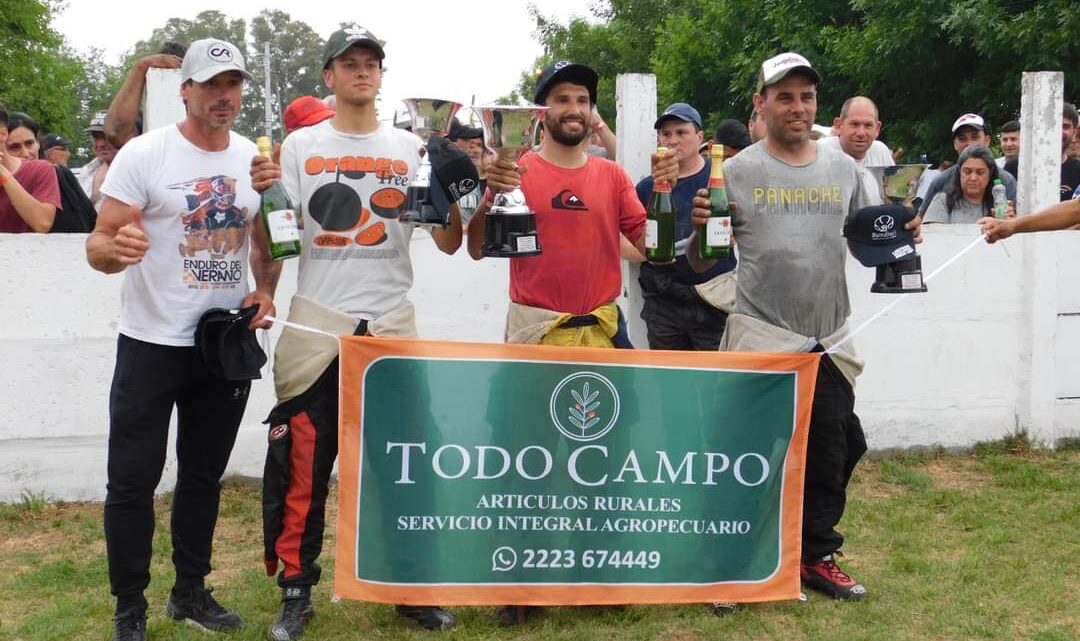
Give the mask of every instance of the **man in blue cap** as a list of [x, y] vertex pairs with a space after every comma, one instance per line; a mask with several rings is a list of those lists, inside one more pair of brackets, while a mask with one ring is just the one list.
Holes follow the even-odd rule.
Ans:
[[[697, 350], [717, 351], [733, 299], [735, 256], [719, 261], [702, 273], [695, 272], [687, 262], [686, 254], [693, 229], [691, 215], [693, 197], [699, 189], [707, 189], [712, 160], [698, 153], [704, 137], [701, 116], [695, 108], [686, 103], [679, 102], [669, 105], [655, 122], [658, 146], [666, 147], [678, 163], [678, 179], [672, 191], [672, 200], [676, 213], [676, 261], [666, 264], [642, 263], [639, 280], [644, 300], [641, 316], [646, 324], [650, 349]], [[644, 207], [648, 208], [656, 175], [666, 166], [658, 162], [653, 175], [641, 180], [636, 187], [637, 195]]]

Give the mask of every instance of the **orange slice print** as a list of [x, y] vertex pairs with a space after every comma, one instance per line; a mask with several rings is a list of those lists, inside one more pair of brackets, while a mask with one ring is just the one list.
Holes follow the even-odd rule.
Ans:
[[359, 245], [364, 246], [374, 246], [382, 243], [386, 241], [388, 237], [385, 232], [385, 225], [381, 222], [377, 222], [358, 233], [355, 238], [355, 242]]

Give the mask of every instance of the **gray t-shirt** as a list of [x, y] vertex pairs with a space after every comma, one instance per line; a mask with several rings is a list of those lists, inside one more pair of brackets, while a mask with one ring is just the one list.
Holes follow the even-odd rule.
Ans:
[[839, 149], [817, 144], [817, 158], [807, 165], [793, 166], [767, 153], [764, 143], [758, 142], [724, 163], [729, 199], [738, 205], [733, 224], [739, 259], [735, 311], [806, 336], [819, 338], [831, 335], [842, 326], [850, 312], [845, 273], [847, 246], [842, 234], [843, 223], [849, 213], [870, 204], [855, 162]]
[[924, 215], [924, 222], [931, 223], [941, 223], [964, 224], [976, 223], [980, 218], [993, 215], [993, 213], [985, 211], [982, 204], [974, 204], [962, 197], [958, 198], [951, 213], [947, 210], [946, 193], [942, 191], [934, 197]]

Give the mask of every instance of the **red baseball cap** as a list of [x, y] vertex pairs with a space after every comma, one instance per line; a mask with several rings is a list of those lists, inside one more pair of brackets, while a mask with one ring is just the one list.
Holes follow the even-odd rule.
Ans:
[[291, 132], [301, 128], [317, 124], [335, 115], [335, 110], [326, 105], [322, 100], [312, 96], [302, 96], [289, 104], [283, 113], [284, 124], [287, 132]]

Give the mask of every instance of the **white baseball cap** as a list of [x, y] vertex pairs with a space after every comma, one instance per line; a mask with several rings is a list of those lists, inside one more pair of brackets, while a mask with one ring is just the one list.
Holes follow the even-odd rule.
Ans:
[[962, 126], [969, 126], [984, 131], [985, 129], [985, 122], [983, 118], [977, 114], [971, 113], [966, 113], [958, 118], [952, 125], [952, 132], [955, 134]]
[[814, 80], [815, 84], [820, 82], [820, 76], [805, 57], [793, 52], [786, 52], [770, 58], [763, 63], [758, 75], [757, 91], [759, 92], [765, 87], [780, 81], [790, 73], [796, 70], [805, 72]]
[[206, 82], [218, 74], [231, 71], [238, 71], [247, 81], [252, 81], [254, 77], [246, 70], [243, 56], [236, 46], [223, 40], [215, 39], [201, 39], [191, 43], [184, 57], [181, 69], [181, 82], [192, 80], [196, 82]]

